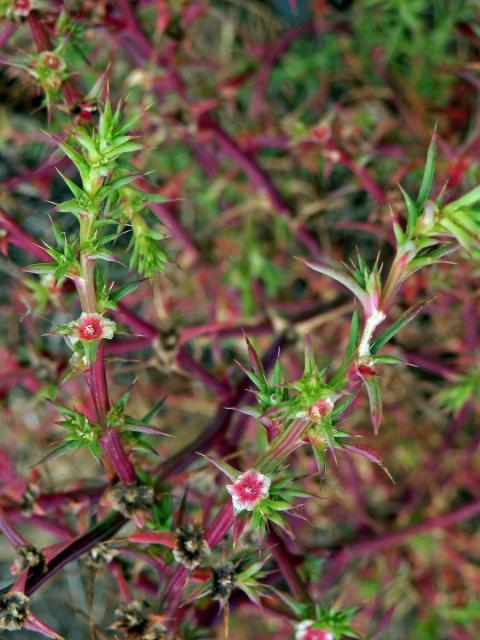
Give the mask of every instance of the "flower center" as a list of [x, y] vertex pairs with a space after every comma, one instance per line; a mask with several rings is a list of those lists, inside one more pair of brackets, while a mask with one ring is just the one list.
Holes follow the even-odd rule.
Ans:
[[80, 326], [79, 331], [80, 337], [85, 340], [92, 340], [100, 338], [102, 335], [102, 329], [101, 322], [95, 319], [88, 319]]

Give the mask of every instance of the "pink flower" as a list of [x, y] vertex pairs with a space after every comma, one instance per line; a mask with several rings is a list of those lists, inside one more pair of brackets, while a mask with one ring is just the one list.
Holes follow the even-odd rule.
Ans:
[[226, 487], [232, 498], [233, 505], [235, 513], [243, 510], [252, 511], [254, 507], [269, 495], [269, 490], [271, 482], [269, 477], [260, 473], [254, 469], [251, 469], [238, 476], [234, 483]]
[[13, 6], [13, 13], [15, 17], [27, 17], [31, 10], [31, 5], [30, 0], [15, 0]]
[[334, 636], [329, 630], [318, 628], [312, 627], [315, 623], [312, 621], [306, 620], [298, 625], [296, 633], [295, 640], [334, 640]]
[[112, 339], [115, 332], [116, 324], [112, 321], [105, 318], [100, 314], [96, 313], [82, 313], [79, 319], [71, 324], [73, 330], [70, 336], [71, 343], [74, 344], [79, 341], [91, 341], [103, 339]]

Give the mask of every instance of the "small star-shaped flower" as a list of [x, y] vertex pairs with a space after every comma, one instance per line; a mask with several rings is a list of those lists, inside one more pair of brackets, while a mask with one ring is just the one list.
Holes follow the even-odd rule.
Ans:
[[269, 477], [259, 472], [254, 469], [250, 469], [241, 475], [231, 484], [226, 487], [232, 498], [233, 505], [235, 512], [239, 512], [243, 510], [252, 511], [256, 505], [264, 499], [268, 497], [271, 481]]

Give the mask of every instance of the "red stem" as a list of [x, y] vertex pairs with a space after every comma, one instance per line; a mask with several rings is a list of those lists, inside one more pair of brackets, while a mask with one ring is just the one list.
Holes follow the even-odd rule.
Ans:
[[101, 447], [119, 478], [122, 483], [129, 484], [135, 483], [136, 477], [134, 469], [124, 449], [117, 431], [113, 428], [107, 427], [104, 434], [100, 438]]

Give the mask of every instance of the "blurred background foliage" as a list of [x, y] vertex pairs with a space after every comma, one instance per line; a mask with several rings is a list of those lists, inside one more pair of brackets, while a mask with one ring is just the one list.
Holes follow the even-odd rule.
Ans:
[[[163, 243], [176, 265], [127, 301], [154, 325], [179, 331], [212, 322], [255, 329], [258, 344], [268, 346], [273, 329], [318, 305], [319, 315], [333, 310], [329, 322], [311, 332], [318, 358], [324, 364], [339, 357], [347, 336], [346, 310], [334, 311], [348, 299], [326, 279], [307, 271], [293, 256], [307, 254], [297, 231], [304, 224], [322, 253], [347, 261], [359, 250], [365, 258], [390, 260], [391, 215], [405, 217], [398, 183], [414, 191], [420, 182], [426, 148], [436, 125], [440, 151], [436, 195], [446, 181], [454, 192], [470, 189], [479, 182], [480, 1], [437, 0], [221, 0], [202, 3], [170, 0], [168, 23], [162, 33], [158, 26], [158, 4], [146, 0], [131, 4], [159, 59], [142, 57], [141, 46], [123, 29], [124, 3], [70, 1], [63, 4], [52, 0], [38, 6], [56, 26], [55, 45], [72, 79], [87, 93], [107, 67], [112, 99], [124, 99], [127, 116], [142, 112], [137, 134], [146, 145], [137, 162], [157, 190], [171, 198], [168, 208], [186, 231], [200, 257], [195, 259], [174, 233]], [[454, 527], [408, 537], [373, 554], [355, 556], [324, 593], [322, 585], [329, 561], [318, 561], [327, 552], [399, 530], [477, 499], [480, 476], [478, 450], [478, 265], [456, 253], [455, 266], [443, 265], [408, 282], [399, 305], [436, 296], [427, 313], [400, 334], [396, 347], [400, 352], [417, 354], [418, 369], [402, 367], [384, 372], [385, 420], [377, 443], [397, 484], [362, 459], [342, 458], [321, 486], [321, 500], [308, 505], [309, 523], [301, 527], [301, 542], [308, 551], [303, 570], [317, 573], [318, 595], [336, 603], [360, 605], [357, 628], [376, 640], [474, 640], [480, 632], [478, 517]], [[19, 250], [11, 247], [0, 263], [2, 423], [0, 437], [5, 451], [15, 451], [15, 466], [25, 476], [59, 434], [42, 399], [57, 376], [56, 359], [67, 353], [61, 339], [46, 334], [52, 326], [71, 320], [73, 297], [52, 306], [49, 290], [13, 267], [31, 261]], [[54, 106], [50, 117], [37, 81], [13, 63], [35, 54], [28, 25], [17, 21], [4, 47], [0, 83], [0, 203], [37, 240], [51, 241], [49, 205], [66, 197], [65, 186], [53, 170], [43, 169], [59, 161], [51, 135], [67, 131], [73, 115]], [[138, 376], [133, 402], [138, 415], [148, 410], [151, 399], [169, 393], [161, 425], [175, 433], [176, 441], [161, 443], [160, 456], [166, 457], [201, 430], [215, 410], [216, 399], [185, 371], [168, 365], [158, 350], [147, 348], [116, 364], [114, 381], [118, 389]], [[33, 599], [45, 620], [71, 640], [87, 638], [89, 573], [81, 560]], [[229, 381], [239, 378], [234, 359], [245, 360], [241, 333], [233, 336], [206, 336], [188, 343], [192, 354], [212, 373]], [[95, 477], [95, 465], [85, 454], [76, 454], [41, 468], [43, 487], [69, 486], [73, 478]], [[274, 617], [241, 608], [233, 613], [231, 639], [283, 637]], [[113, 604], [103, 577], [96, 580], [96, 623], [109, 624]], [[366, 405], [350, 416], [350, 426], [370, 438]], [[284, 356], [286, 370], [298, 371], [302, 348], [301, 339]], [[22, 380], [12, 388], [12, 372], [31, 367], [41, 385]], [[2, 547], [3, 573], [8, 581], [11, 548]], [[125, 280], [126, 267], [111, 264], [111, 279]], [[63, 393], [81, 397], [86, 391], [74, 380]], [[189, 7], [206, 5], [195, 20], [187, 21]], [[163, 230], [162, 217], [151, 214], [151, 229]], [[118, 250], [127, 255], [129, 233], [118, 240]], [[75, 224], [57, 214], [56, 220], [74, 234]], [[297, 463], [308, 469], [312, 462], [301, 449]], [[257, 437], [256, 426], [250, 424], [244, 440]], [[312, 491], [318, 490], [318, 479], [311, 478]], [[30, 638], [26, 631], [10, 637]], [[381, 619], [390, 621], [375, 632]]]

